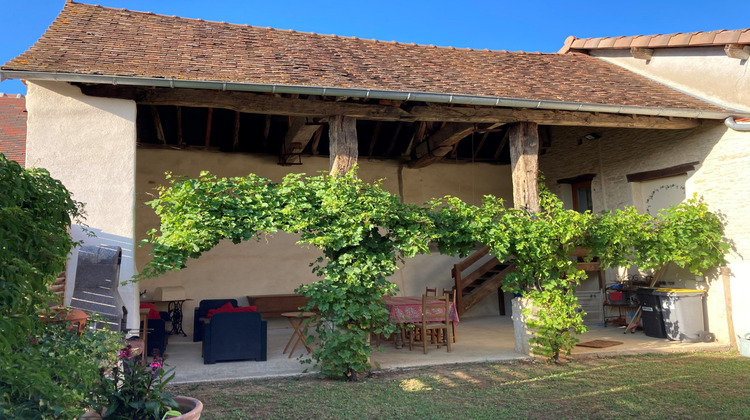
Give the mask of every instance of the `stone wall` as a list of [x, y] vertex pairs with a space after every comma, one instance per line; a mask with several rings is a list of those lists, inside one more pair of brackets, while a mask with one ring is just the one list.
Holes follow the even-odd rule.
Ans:
[[[745, 168], [750, 167], [750, 133], [742, 133], [727, 129], [721, 121], [703, 123], [701, 127], [690, 130], [651, 130], [589, 129], [578, 127], [558, 127], [551, 130], [552, 144], [540, 158], [540, 167], [551, 190], [561, 195], [565, 187], [555, 181], [587, 173], [596, 173], [592, 183], [594, 212], [634, 205], [644, 212], [643, 195], [638, 184], [626, 181], [627, 174], [666, 168], [685, 163], [698, 162], [694, 171], [688, 172], [685, 187], [686, 196], [690, 197], [695, 193], [703, 197], [712, 211], [720, 213], [725, 222], [726, 236], [733, 244], [735, 250], [727, 257], [734, 276], [731, 280], [731, 295], [734, 302], [734, 325], [737, 332], [750, 331], [750, 312], [748, 302], [750, 277], [746, 276], [750, 270], [744, 256], [750, 255], [750, 219], [746, 216], [750, 203], [750, 173]], [[671, 287], [695, 287], [709, 289], [708, 306], [710, 328], [723, 341], [728, 340], [723, 288], [714, 273], [703, 279], [677, 270], [671, 270], [667, 274]], [[596, 140], [582, 140], [583, 135], [594, 131], [602, 136]], [[608, 270], [607, 283], [615, 282], [614, 271]]]

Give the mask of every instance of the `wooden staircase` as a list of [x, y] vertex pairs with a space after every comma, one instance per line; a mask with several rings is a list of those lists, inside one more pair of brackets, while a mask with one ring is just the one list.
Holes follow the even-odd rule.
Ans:
[[500, 315], [506, 315], [504, 296], [501, 286], [502, 278], [515, 270], [515, 265], [510, 263], [504, 263], [493, 257], [468, 274], [464, 272], [488, 254], [490, 248], [486, 246], [473, 253], [465, 259], [454, 266], [452, 270], [452, 277], [454, 278], [456, 294], [456, 304], [459, 317], [485, 297], [497, 290]]

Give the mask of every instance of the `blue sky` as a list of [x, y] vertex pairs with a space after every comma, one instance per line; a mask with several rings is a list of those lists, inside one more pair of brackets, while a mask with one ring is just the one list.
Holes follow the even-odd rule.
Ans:
[[[291, 1], [277, 0], [87, 0], [81, 2], [126, 9], [241, 24], [390, 41], [495, 50], [557, 52], [568, 36], [587, 37], [674, 33], [750, 27], [747, 11], [748, 1], [663, 0], [598, 1], [482, 0], [447, 1], [441, 0], [384, 0], [370, 1], [348, 0]], [[0, 0], [0, 63], [4, 63], [26, 50], [39, 38], [64, 6], [64, 0]], [[20, 82], [8, 80], [0, 83], [0, 93], [25, 93], [25, 88]]]

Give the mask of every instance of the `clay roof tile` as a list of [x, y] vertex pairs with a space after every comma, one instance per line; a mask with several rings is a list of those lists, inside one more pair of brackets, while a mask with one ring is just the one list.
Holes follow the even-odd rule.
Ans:
[[[68, 2], [59, 16], [41, 38], [26, 52], [2, 66], [4, 70], [34, 71], [125, 76], [160, 79], [166, 78], [275, 85], [318, 86], [495, 97], [668, 108], [717, 109], [711, 105], [599, 59], [581, 53], [553, 54], [495, 51], [386, 42], [214, 22], [119, 10]], [[614, 38], [614, 46], [630, 47], [633, 37]], [[570, 48], [579, 49], [588, 41], [575, 39]], [[611, 43], [612, 38], [600, 38], [597, 47]]]

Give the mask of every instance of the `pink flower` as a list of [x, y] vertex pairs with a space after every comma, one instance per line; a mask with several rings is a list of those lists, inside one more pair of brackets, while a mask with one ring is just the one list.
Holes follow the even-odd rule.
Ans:
[[122, 359], [128, 359], [132, 356], [132, 352], [130, 347], [121, 349], [119, 354], [118, 357]]
[[149, 365], [152, 369], [156, 370], [157, 369], [162, 368], [162, 364], [159, 362], [155, 360]]

